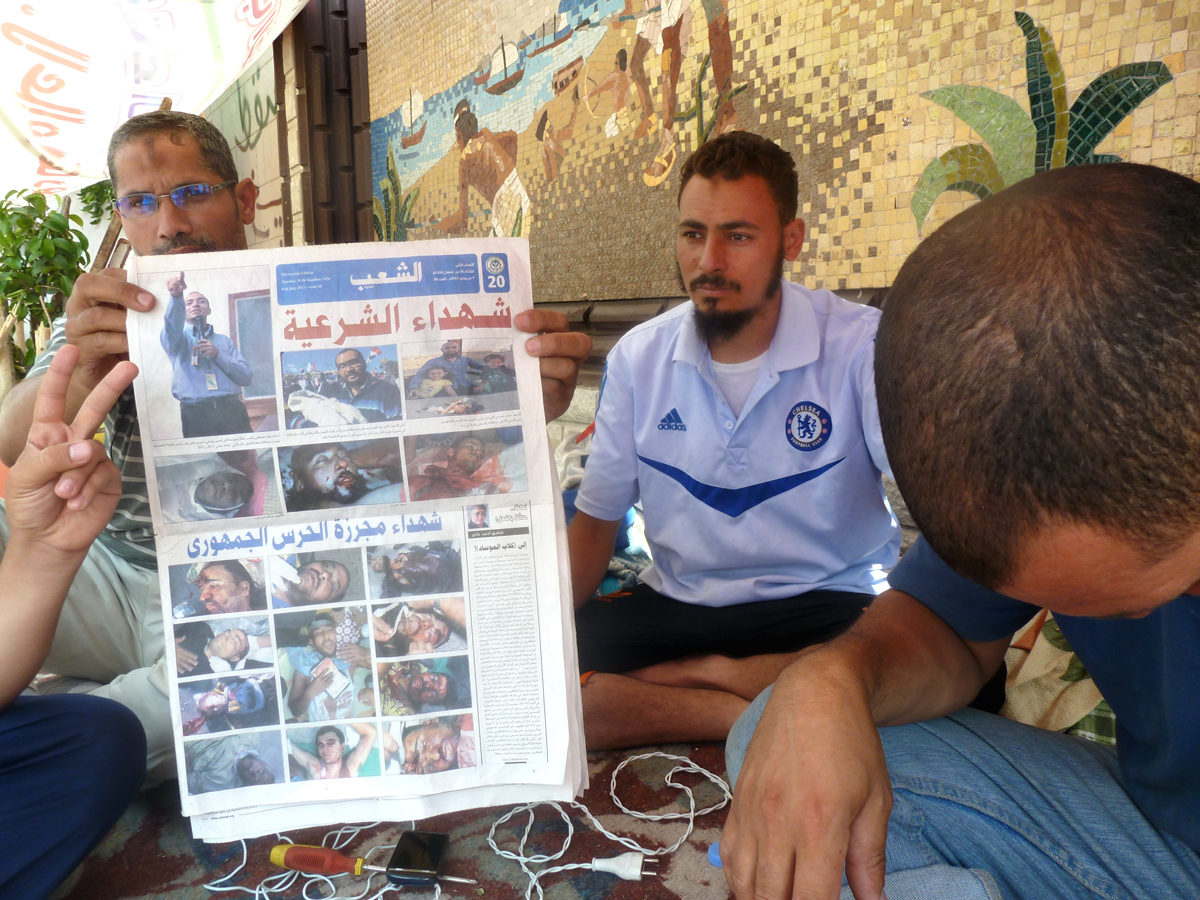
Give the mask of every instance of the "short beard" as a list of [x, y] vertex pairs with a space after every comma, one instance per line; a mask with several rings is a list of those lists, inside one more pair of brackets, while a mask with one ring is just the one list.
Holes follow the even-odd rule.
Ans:
[[215, 241], [204, 237], [192, 237], [188, 235], [177, 235], [157, 245], [151, 250], [150, 255], [164, 255], [174, 250], [187, 249], [194, 250], [198, 252], [212, 252], [219, 249]]
[[[726, 342], [736, 337], [760, 312], [764, 304], [751, 308], [734, 311], [706, 310], [693, 300], [693, 323], [700, 338], [710, 345]], [[772, 277], [767, 287], [764, 300], [773, 297], [781, 291], [783, 279], [784, 249], [781, 241], [777, 254]], [[723, 286], [730, 285], [739, 290], [740, 284], [728, 281], [721, 276], [710, 276], [700, 275], [686, 286], [690, 295], [699, 293], [704, 286]], [[676, 266], [680, 284], [684, 285], [682, 273]]]
[[325, 495], [325, 497], [341, 505], [348, 505], [355, 502], [367, 493], [368, 487], [365, 476], [358, 469], [350, 472], [352, 482], [348, 485], [335, 484]]
[[697, 333], [706, 344], [722, 343], [736, 337], [757, 314], [757, 309], [733, 311], [706, 311], [697, 306], [693, 310], [693, 320]]

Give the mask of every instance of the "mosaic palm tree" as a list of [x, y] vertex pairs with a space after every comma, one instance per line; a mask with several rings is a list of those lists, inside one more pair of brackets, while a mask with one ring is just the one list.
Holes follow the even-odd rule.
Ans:
[[372, 197], [374, 229], [377, 241], [407, 241], [409, 226], [413, 224], [411, 216], [412, 209], [419, 194], [419, 188], [414, 188], [404, 195], [399, 179], [392, 145], [389, 140], [387, 164], [387, 177], [380, 180], [380, 194]]
[[1127, 115], [1173, 77], [1165, 63], [1155, 61], [1125, 64], [1104, 73], [1092, 81], [1068, 108], [1065, 78], [1053, 40], [1045, 28], [1038, 26], [1026, 12], [1015, 12], [1016, 21], [1026, 38], [1026, 62], [1029, 109], [1028, 113], [1015, 100], [983, 86], [955, 85], [926, 92], [921, 95], [951, 111], [983, 138], [984, 144], [973, 143], [954, 147], [929, 163], [915, 187], [910, 207], [920, 228], [939, 194], [949, 190], [966, 191], [981, 199], [1037, 172], [1064, 166], [1120, 162], [1120, 156], [1094, 153], [1096, 147]]

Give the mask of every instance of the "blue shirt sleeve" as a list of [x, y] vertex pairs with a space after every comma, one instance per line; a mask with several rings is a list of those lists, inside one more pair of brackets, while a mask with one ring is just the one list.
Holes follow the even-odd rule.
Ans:
[[191, 349], [184, 332], [185, 312], [185, 306], [182, 296], [171, 295], [164, 319], [160, 340], [162, 346], [174, 364], [178, 358], [188, 355]]
[[963, 639], [979, 642], [990, 642], [1011, 636], [1038, 613], [1040, 608], [985, 588], [960, 575], [948, 566], [921, 536], [889, 575], [889, 586], [914, 597], [938, 616]]

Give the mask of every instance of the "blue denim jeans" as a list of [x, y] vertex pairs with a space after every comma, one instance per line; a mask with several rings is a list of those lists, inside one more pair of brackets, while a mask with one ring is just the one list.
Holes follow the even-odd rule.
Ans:
[[[889, 900], [933, 896], [955, 900], [993, 900], [998, 895], [1008, 900], [1042, 900], [1048, 898], [1195, 900], [1200, 896], [1200, 854], [1151, 824], [1123, 789], [1114, 748], [1027, 726], [970, 709], [940, 719], [880, 730], [895, 799], [888, 829], [886, 890]], [[730, 780], [737, 779], [752, 734], [771, 691], [768, 687], [744, 713], [730, 732], [726, 753]]]

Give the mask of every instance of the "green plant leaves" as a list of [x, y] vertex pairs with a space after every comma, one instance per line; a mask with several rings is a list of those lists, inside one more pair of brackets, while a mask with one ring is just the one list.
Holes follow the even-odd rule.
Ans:
[[[10, 191], [0, 203], [0, 301], [9, 313], [19, 320], [29, 319], [31, 335], [40, 325], [49, 325], [60, 314], [77, 278], [89, 262], [88, 243], [85, 237], [71, 222], [79, 220], [50, 207], [45, 196], [34, 191]], [[15, 348], [18, 362], [28, 355], [28, 348]]]
[[1028, 117], [1016, 102], [986, 87], [957, 85], [939, 88], [922, 95], [952, 112], [983, 137], [992, 150], [974, 144], [957, 147], [928, 164], [915, 188], [910, 205], [920, 229], [939, 192], [952, 189], [967, 190], [981, 199], [1036, 172], [1070, 165], [1119, 163], [1122, 159], [1114, 154], [1095, 154], [1094, 149], [1132, 110], [1173, 78], [1166, 64], [1156, 61], [1126, 64], [1099, 75], [1068, 108], [1065, 77], [1054, 43], [1047, 30], [1037, 25], [1027, 13], [1017, 11], [1014, 16], [1026, 39], [1027, 88], [1030, 108]]
[[412, 189], [406, 196], [403, 192], [395, 163], [393, 146], [389, 143], [387, 163], [387, 177], [379, 182], [380, 194], [373, 197], [373, 219], [376, 238], [381, 241], [406, 241], [408, 228], [412, 221], [411, 212], [419, 193], [419, 188]]
[[[110, 214], [115, 204], [115, 194], [111, 180], [104, 180], [80, 189], [79, 194], [84, 209], [88, 214], [93, 225], [98, 224], [102, 218]], [[82, 224], [82, 220], [72, 216], [78, 224]]]
[[1121, 65], [1097, 77], [1080, 94], [1070, 108], [1070, 131], [1067, 149], [1066, 165], [1076, 165], [1090, 163], [1094, 148], [1115, 128], [1117, 124], [1160, 87], [1172, 80], [1172, 75], [1164, 62], [1153, 61]]
[[995, 161], [987, 147], [981, 144], [968, 144], [953, 148], [937, 159], [928, 164], [915, 188], [910, 207], [920, 229], [936, 198], [946, 190], [965, 190], [981, 200], [1002, 189], [1005, 185]]
[[386, 240], [386, 232], [384, 223], [386, 214], [381, 199], [377, 196], [373, 196], [372, 200], [374, 232], [377, 240], [382, 241]]
[[1036, 129], [1038, 139], [1034, 167], [1036, 172], [1059, 167], [1065, 164], [1069, 123], [1065, 77], [1052, 39], [1046, 29], [1038, 26], [1028, 14], [1018, 11], [1015, 15], [1016, 22], [1026, 36], [1026, 56], [1027, 88], [1030, 106], [1030, 116]]
[[924, 93], [920, 95], [948, 109], [980, 135], [991, 149], [1004, 187], [1032, 175], [1037, 141], [1036, 129], [1030, 117], [1015, 100], [987, 87], [967, 85], [953, 85]]
[[412, 220], [411, 213], [420, 192], [420, 187], [414, 187], [404, 198], [400, 211], [399, 217], [404, 236], [399, 240], [407, 240], [407, 229]]

